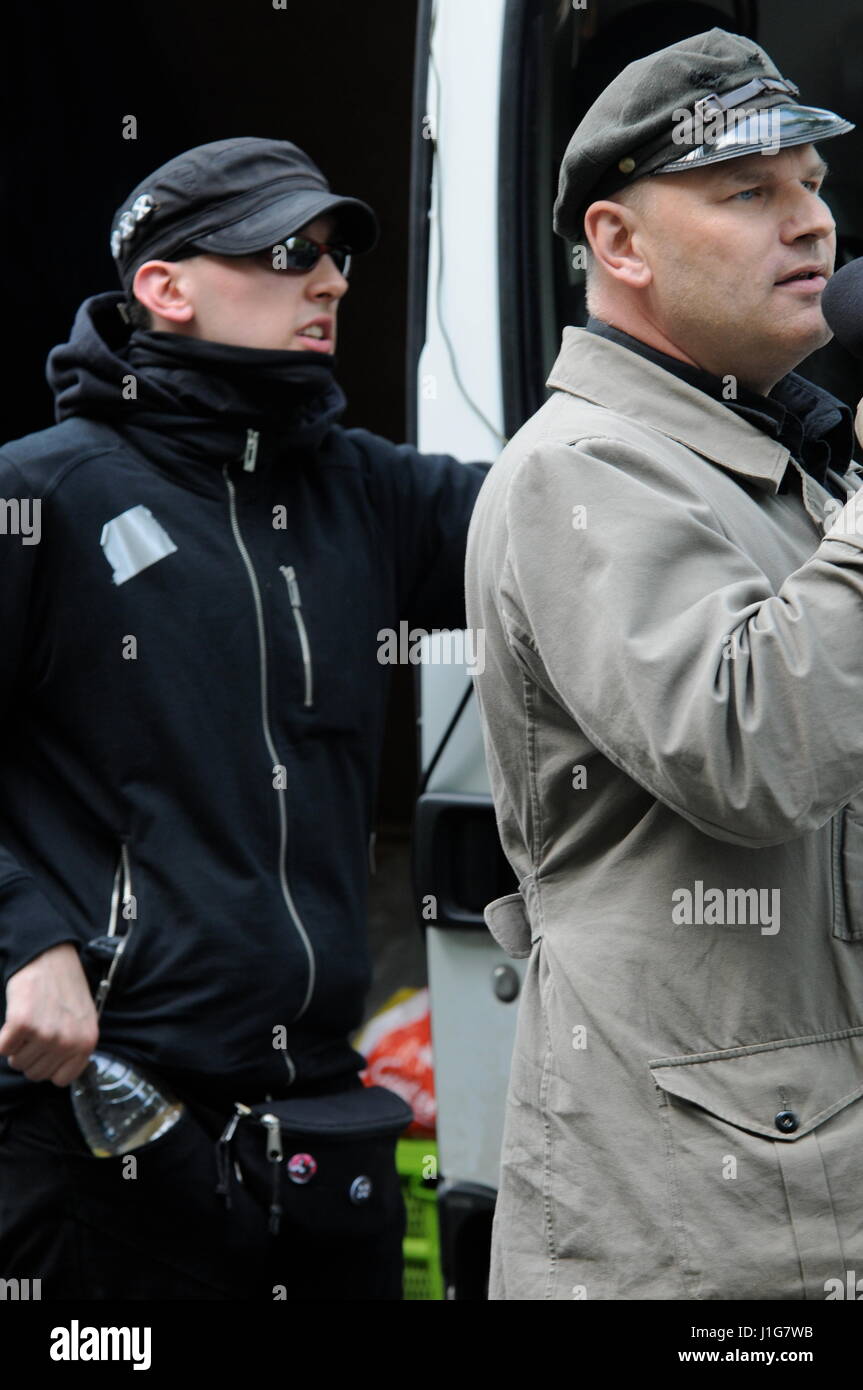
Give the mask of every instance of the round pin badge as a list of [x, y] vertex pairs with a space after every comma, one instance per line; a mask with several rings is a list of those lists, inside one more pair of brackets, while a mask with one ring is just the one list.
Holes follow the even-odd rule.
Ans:
[[317, 1172], [317, 1162], [309, 1153], [297, 1153], [290, 1158], [287, 1165], [288, 1174], [292, 1182], [302, 1185], [309, 1182]]
[[355, 1178], [351, 1184], [349, 1193], [351, 1202], [358, 1205], [366, 1202], [370, 1198], [373, 1186], [372, 1181], [368, 1176], [360, 1175]]

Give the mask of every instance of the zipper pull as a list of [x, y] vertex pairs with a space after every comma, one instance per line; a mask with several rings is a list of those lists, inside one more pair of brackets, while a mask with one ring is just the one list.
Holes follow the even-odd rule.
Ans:
[[301, 602], [298, 584], [296, 578], [294, 566], [281, 566], [282, 573], [285, 577], [289, 593], [290, 602], [294, 608], [300, 608]]
[[305, 688], [304, 703], [305, 707], [311, 707], [313, 702], [313, 689], [311, 655], [307, 632], [301, 609], [301, 599], [294, 566], [279, 566], [280, 570], [285, 578], [301, 648], [305, 678]]
[[249, 428], [247, 432], [246, 445], [243, 464], [244, 471], [255, 471], [259, 442], [259, 431]]
[[110, 988], [110, 975], [105, 975], [99, 982], [96, 992], [94, 996], [94, 1001], [97, 1017], [100, 1017], [108, 993]]
[[230, 1145], [240, 1119], [245, 1115], [251, 1114], [250, 1108], [239, 1102], [235, 1102], [235, 1113], [229, 1120], [218, 1142], [217, 1159], [218, 1182], [216, 1189], [217, 1194], [224, 1196], [227, 1210], [231, 1207], [229, 1182], [230, 1160]]
[[249, 1107], [239, 1102], [235, 1102], [235, 1113], [230, 1119], [228, 1125], [221, 1138], [220, 1142], [228, 1143], [232, 1138], [240, 1119], [252, 1113]]
[[267, 1159], [275, 1164], [281, 1163], [283, 1159], [280, 1125], [278, 1118], [272, 1114], [268, 1114], [261, 1117], [262, 1122], [265, 1126], [268, 1134], [267, 1149]]
[[280, 1201], [280, 1165], [283, 1160], [283, 1154], [279, 1121], [274, 1114], [265, 1114], [261, 1119], [267, 1130], [267, 1158], [272, 1164], [272, 1183], [269, 1226], [270, 1234], [277, 1235], [280, 1228], [282, 1209]]

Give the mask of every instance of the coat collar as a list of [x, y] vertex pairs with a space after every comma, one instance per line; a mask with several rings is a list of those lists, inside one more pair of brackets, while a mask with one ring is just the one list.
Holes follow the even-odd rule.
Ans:
[[791, 457], [788, 449], [711, 397], [647, 359], [610, 340], [577, 327], [568, 326], [563, 329], [562, 347], [545, 385], [564, 391], [634, 418], [771, 493], [776, 493]]

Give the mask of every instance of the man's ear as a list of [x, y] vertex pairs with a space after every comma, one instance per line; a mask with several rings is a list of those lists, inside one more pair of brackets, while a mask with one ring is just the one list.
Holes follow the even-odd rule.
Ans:
[[596, 263], [617, 281], [634, 289], [644, 288], [652, 280], [652, 272], [643, 252], [637, 212], [623, 203], [602, 199], [590, 205], [585, 214], [584, 227]]
[[192, 320], [195, 312], [194, 306], [188, 298], [186, 284], [180, 284], [182, 262], [154, 261], [144, 262], [135, 273], [132, 290], [136, 298], [154, 315], [171, 323], [186, 324]]

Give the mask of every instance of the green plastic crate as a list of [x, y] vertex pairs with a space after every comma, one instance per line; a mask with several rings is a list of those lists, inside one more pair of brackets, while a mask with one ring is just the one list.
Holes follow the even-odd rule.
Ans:
[[407, 1219], [404, 1247], [404, 1300], [444, 1300], [444, 1288], [440, 1260], [440, 1242], [436, 1193], [437, 1178], [427, 1179], [422, 1176], [427, 1169], [429, 1157], [434, 1159], [434, 1171], [437, 1172], [437, 1146], [433, 1139], [409, 1138], [398, 1141], [396, 1152], [396, 1164], [400, 1177]]

